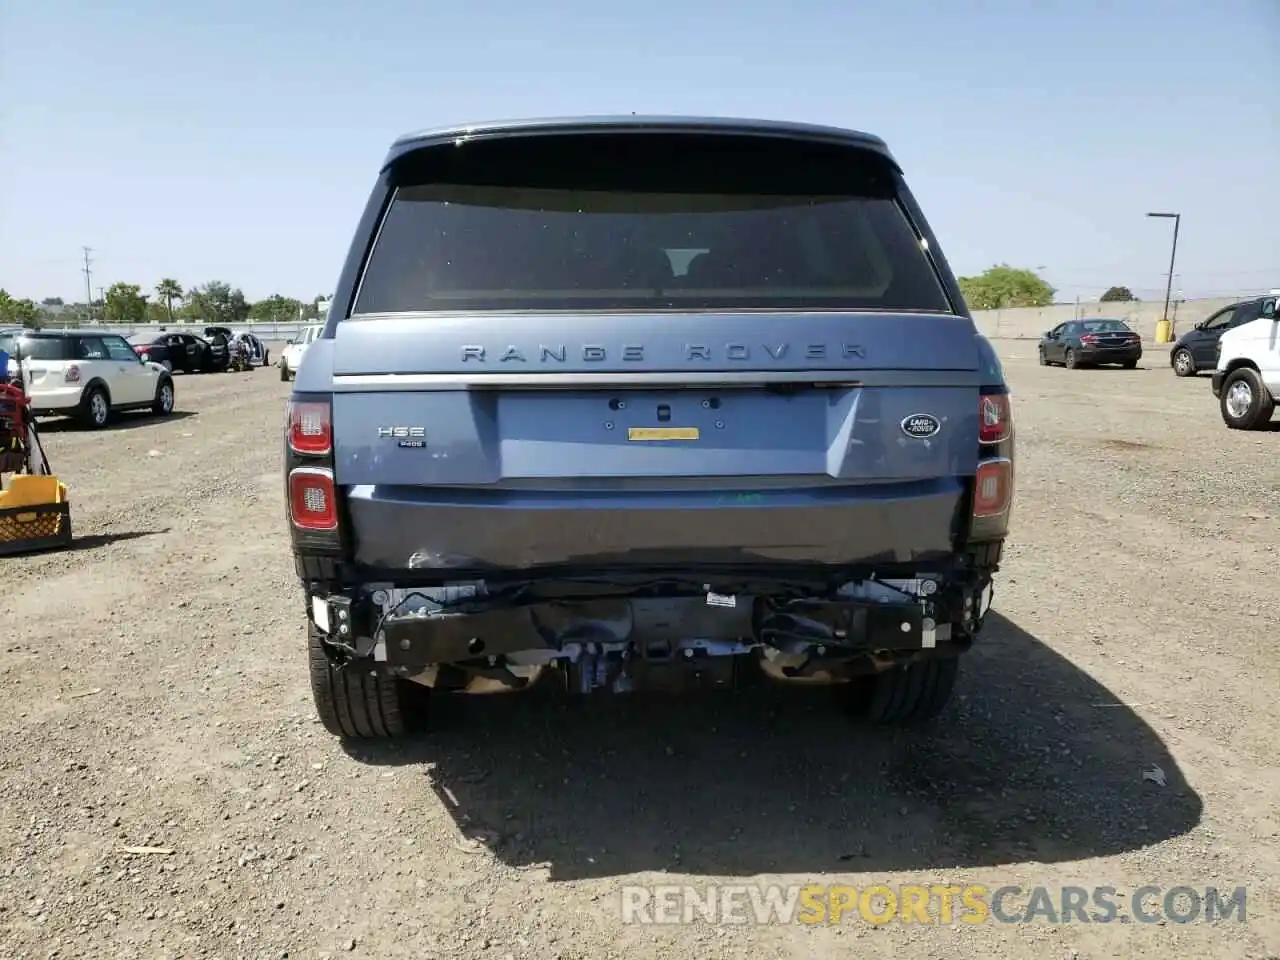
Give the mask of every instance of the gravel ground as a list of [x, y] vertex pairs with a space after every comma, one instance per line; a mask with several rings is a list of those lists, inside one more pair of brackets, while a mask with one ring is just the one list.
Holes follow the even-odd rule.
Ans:
[[[1222, 425], [1206, 379], [1175, 380], [1159, 350], [1140, 371], [1039, 369], [1030, 343], [1002, 344], [1015, 397], [1020, 447], [1015, 533], [982, 646], [967, 658], [955, 706], [932, 733], [884, 733], [849, 726], [820, 692], [769, 691], [738, 699], [677, 702], [651, 713], [626, 700], [574, 712], [542, 696], [458, 699], [437, 709], [434, 733], [400, 748], [345, 750], [316, 723], [306, 678], [302, 605], [283, 533], [279, 438], [286, 387], [272, 371], [176, 378], [179, 413], [165, 423], [137, 417], [96, 435], [48, 424], [48, 454], [73, 491], [78, 548], [47, 556], [0, 560], [0, 728], [9, 747], [0, 752], [0, 956], [85, 958], [512, 957], [1156, 957], [1273, 958], [1280, 954], [1280, 781], [1274, 737], [1280, 721], [1275, 645], [1280, 617], [1280, 433], [1236, 434]], [[1035, 885], [1249, 887], [1247, 923], [901, 924], [644, 926], [620, 922], [622, 884], [762, 883]]]

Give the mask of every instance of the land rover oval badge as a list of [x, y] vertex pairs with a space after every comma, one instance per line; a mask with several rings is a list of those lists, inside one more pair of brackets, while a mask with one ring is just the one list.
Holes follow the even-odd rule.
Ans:
[[904, 418], [900, 425], [902, 430], [908, 437], [926, 439], [934, 436], [941, 430], [941, 422], [935, 417], [928, 414], [913, 414]]

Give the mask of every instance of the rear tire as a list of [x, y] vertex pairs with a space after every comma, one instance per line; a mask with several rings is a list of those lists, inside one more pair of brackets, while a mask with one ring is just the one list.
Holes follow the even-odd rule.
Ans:
[[407, 683], [356, 667], [339, 668], [330, 659], [323, 642], [324, 634], [313, 625], [308, 624], [308, 645], [311, 688], [319, 719], [329, 733], [345, 740], [397, 739], [411, 731], [407, 708], [409, 699], [403, 686]]
[[1075, 352], [1071, 349], [1067, 349], [1064, 358], [1064, 366], [1068, 369], [1078, 369], [1078, 363]]
[[280, 367], [280, 378], [282, 382], [288, 382], [290, 378], [287, 366], [282, 360]]
[[1241, 430], [1262, 430], [1270, 422], [1275, 408], [1275, 401], [1256, 370], [1243, 366], [1229, 374], [1223, 382], [1220, 395], [1220, 411], [1225, 424], [1230, 428]]
[[1124, 361], [1121, 365], [1123, 369], [1129, 370], [1133, 370], [1137, 368], [1137, 360], [1132, 360], [1130, 361]]
[[81, 403], [80, 418], [85, 425], [91, 429], [103, 429], [108, 425], [111, 415], [111, 405], [109, 396], [104, 388], [96, 386], [89, 389], [84, 396]]
[[959, 669], [959, 656], [947, 656], [928, 659], [857, 680], [841, 691], [846, 712], [853, 718], [879, 726], [908, 726], [926, 722], [940, 715], [951, 699]]

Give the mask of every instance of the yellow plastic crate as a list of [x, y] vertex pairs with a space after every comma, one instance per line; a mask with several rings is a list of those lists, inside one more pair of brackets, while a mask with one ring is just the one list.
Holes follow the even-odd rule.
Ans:
[[51, 476], [16, 475], [12, 479], [9, 489], [0, 493], [0, 556], [59, 548], [69, 545], [72, 539], [70, 510], [66, 486]]

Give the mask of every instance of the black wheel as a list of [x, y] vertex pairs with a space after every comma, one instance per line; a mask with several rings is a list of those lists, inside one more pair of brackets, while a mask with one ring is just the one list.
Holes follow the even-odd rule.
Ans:
[[1038, 351], [1039, 366], [1048, 366], [1050, 365], [1045, 351], [1043, 347], [1040, 347]]
[[173, 382], [166, 376], [159, 381], [156, 394], [152, 406], [152, 412], [158, 416], [169, 416], [173, 413], [175, 399]]
[[1191, 377], [1197, 374], [1195, 361], [1190, 351], [1184, 348], [1180, 348], [1173, 353], [1171, 360], [1172, 366], [1176, 376], [1181, 377]]
[[333, 664], [325, 648], [323, 635], [314, 625], [308, 624], [310, 679], [314, 702], [322, 724], [328, 732], [342, 739], [396, 739], [411, 731], [417, 711], [409, 708], [430, 692], [423, 686], [420, 692], [405, 689], [411, 682], [382, 676], [357, 667], [344, 668]]
[[1071, 349], [1067, 349], [1065, 353], [1064, 362], [1065, 367], [1069, 369], [1078, 369], [1078, 363], [1075, 352]]
[[1220, 397], [1220, 410], [1223, 420], [1229, 428], [1243, 430], [1262, 430], [1269, 422], [1274, 412], [1275, 401], [1256, 370], [1247, 367], [1237, 369], [1228, 375], [1222, 385]]
[[86, 426], [92, 429], [102, 429], [109, 423], [111, 414], [111, 407], [109, 395], [103, 387], [95, 386], [86, 391], [81, 403], [80, 417]]
[[846, 688], [838, 688], [843, 699], [846, 712], [856, 719], [880, 726], [907, 726], [925, 722], [938, 716], [949, 703], [958, 674], [959, 660], [957, 656], [932, 658], [856, 680]]
[[269, 351], [264, 350], [263, 355], [262, 361], [262, 365], [264, 368], [270, 365], [269, 362]]
[[1128, 370], [1132, 370], [1136, 369], [1137, 365], [1137, 360], [1131, 360], [1129, 361], [1125, 361], [1121, 363], [1122, 368]]
[[287, 366], [283, 361], [280, 366], [280, 378], [282, 382], [288, 382], [290, 378]]

